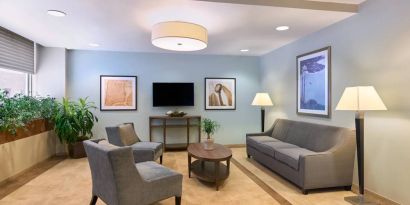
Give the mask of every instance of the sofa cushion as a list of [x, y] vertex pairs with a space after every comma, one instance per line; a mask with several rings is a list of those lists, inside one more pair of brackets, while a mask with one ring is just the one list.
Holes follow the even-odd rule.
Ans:
[[310, 155], [311, 154], [315, 154], [315, 152], [302, 148], [301, 148], [297, 147], [299, 148], [280, 148], [275, 150], [275, 159], [291, 167], [296, 170], [300, 169], [299, 168], [299, 160], [300, 156]]
[[299, 148], [295, 145], [280, 141], [275, 141], [273, 142], [265, 142], [260, 144], [259, 147], [258, 147], [261, 152], [271, 157], [274, 157], [275, 153], [275, 152], [277, 149], [286, 148]]
[[251, 146], [254, 147], [258, 147], [258, 144], [266, 142], [271, 142], [278, 141], [278, 140], [272, 137], [268, 136], [250, 136], [246, 138], [246, 143]]
[[139, 141], [138, 136], [137, 136], [133, 127], [132, 124], [123, 124], [119, 126], [119, 132], [122, 143], [126, 146], [128, 146], [134, 144]]
[[293, 123], [293, 121], [283, 119], [279, 119], [277, 120], [276, 120], [272, 134], [273, 137], [281, 141], [285, 141], [288, 132], [290, 128]]
[[[340, 141], [342, 136], [345, 132], [349, 132], [349, 130], [345, 128], [316, 124], [305, 122], [292, 121], [288, 120], [283, 120], [281, 118], [275, 127], [275, 129], [280, 128], [280, 130], [274, 132], [273, 136], [278, 139], [285, 142], [297, 145], [297, 146], [308, 149], [313, 151], [320, 152], [326, 151], [330, 149]], [[285, 137], [283, 137], [285, 128], [287, 127]], [[281, 133], [279, 135], [275, 134], [277, 132]]]

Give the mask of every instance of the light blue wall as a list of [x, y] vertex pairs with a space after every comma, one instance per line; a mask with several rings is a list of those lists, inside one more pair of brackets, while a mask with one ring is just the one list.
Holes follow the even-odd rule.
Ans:
[[[370, 85], [374, 86], [388, 108], [388, 111], [367, 112], [365, 118], [365, 176], [366, 188], [388, 198], [403, 204], [410, 204], [410, 197], [409, 193], [410, 181], [410, 161], [410, 97], [409, 93], [410, 83], [410, 1], [406, 0], [369, 0], [362, 4], [358, 14], [274, 51], [262, 57], [261, 62], [261, 75], [262, 89], [270, 93], [275, 103], [274, 107], [268, 109], [267, 120], [268, 125], [278, 118], [284, 118], [354, 128], [354, 112], [342, 111], [334, 111], [345, 87], [349, 86]], [[327, 46], [332, 46], [332, 63], [331, 73], [332, 77], [331, 96], [332, 105], [331, 110], [333, 115], [331, 119], [302, 116], [296, 114], [296, 56]]]
[[[199, 115], [216, 120], [221, 124], [221, 128], [215, 135], [215, 141], [225, 144], [236, 144], [245, 142], [245, 133], [259, 131], [259, 109], [250, 105], [255, 94], [259, 89], [260, 84], [259, 73], [259, 61], [257, 57], [196, 55], [136, 53], [91, 51], [76, 51], [70, 50], [67, 56], [67, 84], [68, 96], [72, 99], [89, 96], [90, 100], [99, 105], [99, 75], [138, 75], [138, 111], [95, 111], [100, 120], [94, 130], [96, 137], [106, 137], [104, 127], [118, 124], [124, 122], [134, 122], [140, 139], [148, 140], [149, 128], [148, 119], [149, 115], [162, 115], [167, 111], [174, 108], [152, 108], [152, 82], [195, 82], [195, 107], [181, 107], [180, 110], [187, 112], [191, 115]], [[204, 111], [204, 77], [232, 77], [237, 79], [237, 109], [233, 111]], [[170, 130], [170, 142], [179, 142], [185, 135], [186, 131]], [[196, 133], [192, 132], [191, 140], [195, 139]], [[153, 134], [160, 136], [159, 130]]]

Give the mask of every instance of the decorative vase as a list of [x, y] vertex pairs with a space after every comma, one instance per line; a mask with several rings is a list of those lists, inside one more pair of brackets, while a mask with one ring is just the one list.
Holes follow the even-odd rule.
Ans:
[[212, 138], [207, 138], [205, 142], [203, 144], [205, 150], [213, 150], [214, 148], [214, 139]]

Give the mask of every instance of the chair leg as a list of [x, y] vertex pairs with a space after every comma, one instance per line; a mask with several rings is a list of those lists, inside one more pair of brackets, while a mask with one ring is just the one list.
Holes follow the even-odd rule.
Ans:
[[349, 191], [351, 191], [352, 187], [351, 189], [351, 186], [344, 186], [344, 190]]
[[160, 164], [164, 163], [163, 162], [163, 155], [161, 155], [160, 158]]
[[175, 205], [181, 205], [181, 196], [175, 196]]
[[302, 189], [302, 193], [303, 195], [307, 195], [308, 194], [308, 190], [306, 189]]
[[90, 200], [90, 205], [95, 205], [97, 201], [98, 197], [95, 195], [93, 195], [91, 201]]
[[252, 157], [248, 154], [247, 153], [247, 158], [248, 158]]

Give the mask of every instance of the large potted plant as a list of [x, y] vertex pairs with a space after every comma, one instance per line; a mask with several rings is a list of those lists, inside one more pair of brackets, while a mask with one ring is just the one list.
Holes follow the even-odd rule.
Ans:
[[86, 156], [86, 154], [82, 142], [92, 137], [92, 129], [95, 122], [98, 122], [98, 118], [89, 110], [93, 109], [97, 109], [93, 102], [88, 102], [86, 97], [85, 99], [80, 98], [78, 102], [71, 101], [65, 98], [64, 97], [62, 101], [59, 105], [54, 117], [54, 121], [55, 125], [54, 129], [61, 143], [66, 143], [68, 146], [68, 150], [70, 158], [81, 158]]
[[206, 133], [207, 135], [207, 139], [205, 143], [204, 144], [204, 149], [206, 150], [210, 150], [214, 149], [213, 142], [214, 144], [214, 140], [212, 137], [217, 130], [220, 126], [219, 123], [213, 120], [206, 118], [204, 118], [201, 123], [202, 125], [202, 131]]

